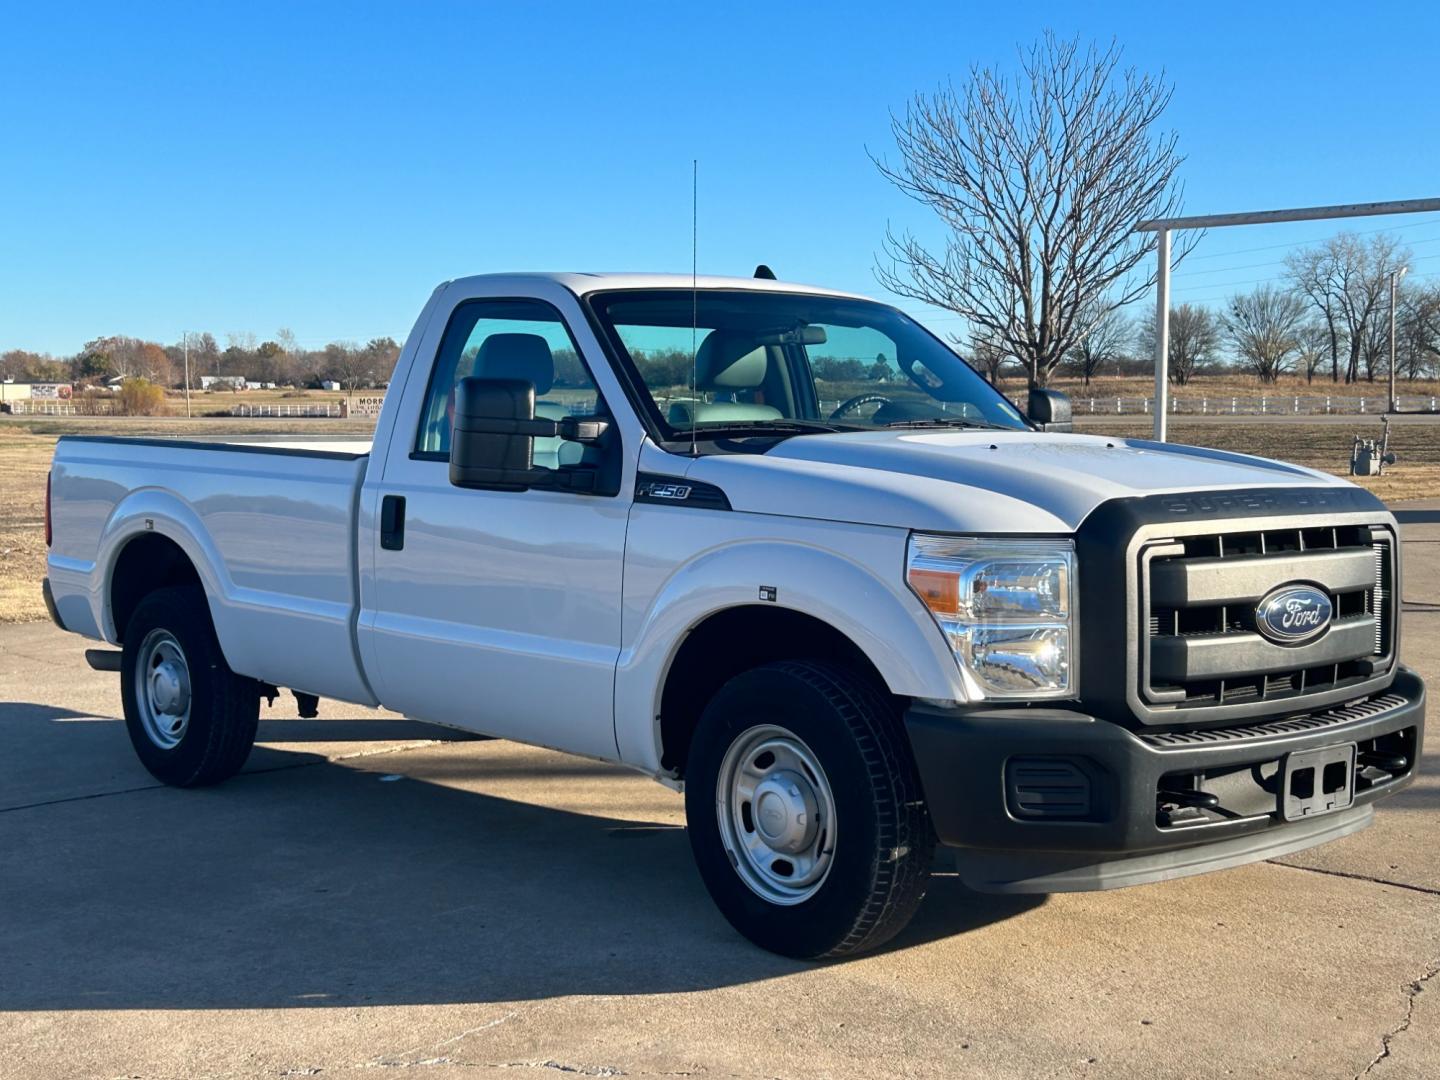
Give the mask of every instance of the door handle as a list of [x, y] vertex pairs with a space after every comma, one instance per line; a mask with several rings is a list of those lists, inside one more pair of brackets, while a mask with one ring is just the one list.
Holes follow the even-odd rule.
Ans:
[[388, 550], [400, 550], [404, 548], [405, 497], [396, 495], [385, 495], [382, 500], [380, 519], [380, 543], [382, 548]]

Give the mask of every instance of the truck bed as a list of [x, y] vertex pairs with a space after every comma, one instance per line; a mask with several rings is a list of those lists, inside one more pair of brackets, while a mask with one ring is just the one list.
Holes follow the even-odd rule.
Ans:
[[146, 534], [159, 534], [181, 547], [206, 586], [215, 627], [228, 662], [235, 671], [271, 683], [361, 703], [375, 702], [357, 659], [353, 629], [357, 603], [356, 509], [371, 446], [366, 441], [295, 439], [200, 441], [157, 438], [66, 436], [57, 445], [51, 479], [53, 538], [48, 570], [58, 614], [68, 629], [116, 643], [110, 603], [118, 559], [127, 545]]

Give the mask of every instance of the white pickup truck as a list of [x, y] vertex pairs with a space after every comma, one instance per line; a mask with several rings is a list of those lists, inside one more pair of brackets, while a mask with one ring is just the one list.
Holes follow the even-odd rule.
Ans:
[[694, 858], [717, 905], [740, 932], [772, 951], [809, 958], [871, 949], [900, 931], [918, 907], [940, 846], [973, 889], [1020, 892], [1102, 889], [1217, 869], [1311, 846], [1365, 827], [1376, 802], [1412, 781], [1422, 742], [1424, 686], [1398, 659], [1399, 547], [1394, 519], [1367, 491], [1315, 471], [1232, 453], [1069, 432], [1069, 403], [1053, 391], [1032, 393], [1025, 417], [941, 342], [897, 309], [848, 294], [766, 280], [573, 273], [479, 276], [436, 289], [406, 341], [371, 444], [64, 437], [50, 475], [47, 601], [61, 628], [122, 647], [89, 653], [95, 666], [119, 668], [128, 733], [148, 770], [175, 786], [217, 783], [240, 769], [254, 740], [260, 701], [290, 687], [306, 713], [317, 695], [396, 710], [412, 717], [624, 764], [683, 791]]

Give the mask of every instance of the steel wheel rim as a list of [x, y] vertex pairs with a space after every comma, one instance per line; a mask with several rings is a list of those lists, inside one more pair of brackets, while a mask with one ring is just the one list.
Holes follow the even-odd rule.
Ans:
[[136, 660], [134, 697], [144, 731], [151, 742], [161, 749], [170, 750], [179, 744], [188, 728], [191, 710], [191, 686], [188, 665], [184, 652], [177, 639], [167, 630], [157, 628], [149, 633], [142, 642]]
[[722, 842], [738, 875], [753, 892], [771, 903], [787, 906], [803, 903], [819, 892], [832, 866], [836, 839], [835, 801], [829, 781], [814, 752], [794, 733], [775, 725], [760, 725], [746, 730], [733, 741], [722, 762], [716, 787], [716, 811]]

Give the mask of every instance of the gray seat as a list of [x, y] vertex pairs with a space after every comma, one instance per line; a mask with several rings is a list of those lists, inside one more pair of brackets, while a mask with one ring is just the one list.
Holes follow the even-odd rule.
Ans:
[[[521, 333], [497, 333], [485, 338], [477, 353], [472, 374], [479, 377], [503, 379], [518, 379], [530, 382], [534, 385], [537, 398], [553, 389], [555, 370], [553, 356], [546, 340], [541, 335]], [[534, 440], [533, 461], [535, 465], [550, 468], [579, 463], [584, 455], [584, 447], [557, 437], [538, 437]], [[559, 403], [537, 401], [535, 411], [536, 418], [562, 420], [569, 412]]]
[[[710, 333], [700, 345], [695, 360], [697, 390], [720, 393], [755, 390], [763, 385], [769, 370], [770, 356], [768, 347], [756, 343], [753, 337], [730, 331], [717, 330]], [[672, 403], [668, 412], [669, 423], [676, 427], [688, 427], [695, 423], [781, 419], [784, 413], [770, 405], [728, 401], [706, 402], [685, 401]]]

